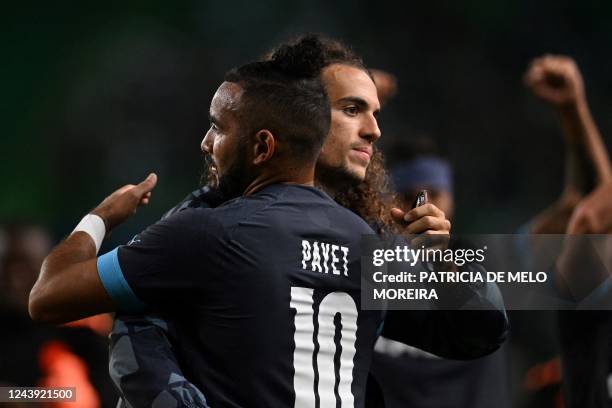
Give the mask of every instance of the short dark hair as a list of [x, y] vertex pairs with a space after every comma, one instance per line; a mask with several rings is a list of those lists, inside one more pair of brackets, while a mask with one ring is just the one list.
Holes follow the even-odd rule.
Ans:
[[263, 129], [269, 129], [279, 141], [285, 141], [292, 158], [300, 160], [313, 160], [317, 158], [330, 127], [331, 113], [330, 103], [326, 92], [318, 76], [318, 72], [308, 70], [296, 60], [293, 64], [280, 64], [273, 60], [250, 63], [231, 70], [225, 76], [225, 81], [235, 83], [243, 88], [239, 118], [245, 131], [251, 133]]
[[281, 44], [266, 55], [266, 59], [275, 61], [280, 65], [296, 65], [297, 61], [305, 72], [316, 72], [318, 76], [323, 68], [333, 64], [340, 64], [349, 65], [363, 70], [371, 77], [370, 73], [363, 61], [350, 47], [338, 40], [334, 39], [318, 34], [307, 34]]

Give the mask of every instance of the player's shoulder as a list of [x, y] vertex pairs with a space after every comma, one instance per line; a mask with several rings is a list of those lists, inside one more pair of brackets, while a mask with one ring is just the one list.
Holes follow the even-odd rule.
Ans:
[[203, 207], [189, 207], [170, 215], [157, 222], [157, 224], [160, 228], [179, 232], [182, 234], [190, 233], [195, 234], [205, 232], [215, 232], [220, 226], [219, 219], [215, 216], [213, 208]]
[[352, 233], [368, 234], [372, 232], [370, 226], [361, 218], [353, 212], [334, 201], [327, 193], [315, 187], [292, 184], [283, 184], [264, 190], [261, 194], [259, 199], [268, 204], [262, 207], [262, 213], [276, 218], [279, 223], [309, 223], [325, 229], [334, 228]]
[[203, 186], [188, 194], [183, 200], [165, 213], [162, 217], [162, 219], [168, 218], [170, 216], [189, 208], [213, 208], [218, 206], [223, 203], [224, 200], [222, 194], [216, 189], [214, 189], [209, 186]]

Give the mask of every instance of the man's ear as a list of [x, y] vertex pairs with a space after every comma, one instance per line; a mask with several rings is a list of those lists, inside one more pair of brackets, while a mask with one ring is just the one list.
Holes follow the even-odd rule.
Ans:
[[270, 131], [266, 129], [262, 129], [256, 133], [254, 137], [253, 152], [253, 159], [252, 164], [259, 165], [271, 159], [274, 154], [276, 146], [276, 142], [274, 136]]

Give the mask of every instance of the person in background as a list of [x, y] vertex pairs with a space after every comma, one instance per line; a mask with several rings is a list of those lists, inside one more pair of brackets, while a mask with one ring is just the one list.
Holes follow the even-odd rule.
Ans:
[[52, 327], [32, 322], [28, 314], [28, 298], [30, 289], [36, 280], [43, 260], [51, 247], [52, 241], [48, 232], [42, 226], [26, 223], [6, 225], [2, 230], [2, 249], [0, 256], [0, 326], [12, 328], [4, 331], [0, 341], [0, 382], [5, 386], [35, 386], [58, 387], [74, 386], [78, 388], [77, 401], [81, 406], [94, 407], [113, 407], [117, 396], [106, 374], [106, 339], [90, 329], [89, 325], [73, 325], [73, 327]]
[[[560, 121], [566, 149], [566, 171], [563, 190], [559, 199], [536, 216], [527, 226], [529, 234], [563, 234], [610, 233], [609, 215], [610, 205], [610, 182], [612, 175], [608, 153], [588, 106], [583, 78], [574, 60], [568, 56], [556, 55], [545, 55], [532, 61], [525, 75], [525, 84], [532, 93], [554, 109]], [[580, 311], [566, 310], [558, 312], [561, 358], [560, 363], [554, 359], [548, 365], [557, 366], [558, 377], [562, 377], [563, 398], [566, 407], [612, 407], [612, 399], [608, 384], [611, 377], [612, 315], [609, 311]], [[539, 249], [532, 246], [532, 253], [537, 255]], [[583, 273], [589, 268], [580, 268]], [[539, 377], [531, 373], [533, 378]]]
[[[470, 361], [458, 361], [443, 359], [419, 349], [381, 336], [376, 343], [371, 370], [375, 382], [378, 386], [386, 408], [409, 407], [413, 408], [500, 407], [509, 407], [506, 372], [506, 362], [505, 347], [488, 356]], [[410, 158], [392, 166], [391, 175], [399, 199], [406, 208], [410, 208], [417, 193], [422, 190], [427, 190], [428, 200], [443, 211], [451, 219], [454, 212], [454, 203], [452, 169], [449, 162], [437, 154], [433, 141], [427, 138], [413, 138], [412, 142], [397, 142], [394, 149], [398, 157]]]
[[452, 219], [454, 211], [454, 202], [452, 176], [452, 170], [449, 162], [437, 155], [431, 154], [418, 155], [410, 160], [401, 163], [395, 166], [392, 170], [392, 178], [398, 194], [399, 198], [406, 207], [410, 208], [414, 199], [418, 192], [424, 189], [427, 190], [428, 200], [439, 208], [446, 214], [449, 219]]
[[545, 55], [532, 61], [525, 75], [524, 81], [528, 89], [536, 96], [548, 104], [557, 114], [562, 130], [566, 152], [564, 185], [561, 195], [553, 204], [533, 218], [528, 229], [531, 234], [562, 234], [566, 232], [569, 219], [579, 201], [597, 186], [603, 184], [612, 178], [609, 157], [600, 133], [589, 109], [582, 76], [574, 60], [567, 56], [553, 55]]

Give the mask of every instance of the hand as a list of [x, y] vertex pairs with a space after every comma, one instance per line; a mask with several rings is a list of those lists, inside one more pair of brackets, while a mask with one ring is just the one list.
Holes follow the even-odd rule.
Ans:
[[418, 249], [422, 246], [429, 249], [447, 249], [450, 237], [451, 223], [446, 217], [443, 211], [431, 203], [427, 203], [405, 212], [398, 208], [391, 208], [391, 214], [392, 218], [401, 225], [405, 225], [404, 234], [409, 235], [413, 235], [424, 234], [410, 239], [411, 246]]
[[423, 205], [412, 209], [406, 212], [398, 208], [391, 208], [391, 217], [397, 222], [405, 226], [404, 232], [407, 234], [419, 234], [423, 233], [429, 235], [433, 235], [437, 234], [446, 235], [450, 235], [451, 224], [442, 211], [432, 203], [427, 203]]
[[381, 105], [385, 105], [391, 98], [395, 96], [398, 90], [397, 81], [395, 76], [387, 72], [381, 70], [375, 69], [371, 69], [370, 71], [373, 77], [375, 85], [377, 90], [379, 101]]
[[405, 235], [416, 235], [425, 234], [421, 237], [416, 237], [411, 240], [412, 246], [416, 248], [422, 245], [428, 248], [439, 248], [443, 249], [447, 246], [450, 235], [451, 224], [442, 211], [432, 203], [427, 203], [423, 205], [412, 209], [406, 212], [398, 208], [391, 208], [391, 214], [392, 218], [401, 225], [405, 225], [404, 232]]
[[527, 87], [533, 94], [556, 107], [561, 107], [573, 105], [585, 101], [584, 86], [582, 77], [578, 68], [574, 60], [570, 57], [558, 55], [545, 55], [532, 61], [524, 77], [524, 81]]
[[155, 173], [151, 173], [144, 181], [137, 185], [125, 185], [114, 192], [100, 203], [91, 213], [100, 216], [104, 221], [108, 232], [134, 214], [139, 206], [148, 204], [151, 196], [151, 193], [157, 182], [157, 177]]

